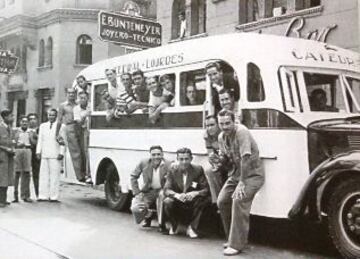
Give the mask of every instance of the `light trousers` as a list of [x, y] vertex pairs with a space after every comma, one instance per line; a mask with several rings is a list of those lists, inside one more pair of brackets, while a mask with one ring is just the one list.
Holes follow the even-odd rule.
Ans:
[[58, 200], [59, 196], [60, 174], [61, 167], [60, 160], [59, 160], [52, 158], [43, 158], [42, 157], [40, 166], [39, 193], [39, 199], [43, 199], [45, 200], [49, 199], [54, 200]]

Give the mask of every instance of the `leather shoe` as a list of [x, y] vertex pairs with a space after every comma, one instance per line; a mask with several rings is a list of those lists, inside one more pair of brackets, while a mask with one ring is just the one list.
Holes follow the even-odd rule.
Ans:
[[143, 223], [142, 226], [143, 227], [151, 227], [151, 217], [149, 218], [145, 218]]
[[242, 250], [238, 250], [230, 247], [226, 247], [228, 248], [224, 249], [223, 254], [226, 256], [231, 256], [239, 254], [241, 251]]
[[12, 203], [9, 202], [7, 200], [5, 204], [8, 206]]
[[191, 226], [188, 226], [186, 233], [187, 235], [188, 236], [193, 239], [198, 238], [198, 234], [193, 230]]
[[169, 235], [169, 230], [165, 227], [167, 226], [162, 225], [160, 226], [159, 227], [158, 232], [164, 235]]
[[60, 203], [60, 201], [59, 200], [51, 199], [50, 198], [49, 202], [56, 203]]
[[33, 200], [29, 198], [25, 198], [24, 200], [23, 198], [23, 201], [29, 203], [33, 202]]
[[11, 202], [14, 203], [18, 203], [19, 202], [18, 198], [16, 198]]

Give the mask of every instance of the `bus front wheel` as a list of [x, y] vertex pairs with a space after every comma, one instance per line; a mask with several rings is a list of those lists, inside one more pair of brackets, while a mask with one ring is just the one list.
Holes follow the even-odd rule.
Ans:
[[355, 177], [346, 180], [336, 187], [330, 198], [328, 214], [329, 233], [338, 251], [346, 258], [360, 258], [360, 178]]
[[122, 211], [128, 209], [129, 205], [130, 194], [129, 192], [125, 193], [122, 192], [121, 189], [120, 181], [118, 173], [114, 165], [112, 165], [112, 164], [108, 166], [106, 175], [105, 186], [105, 194], [107, 203], [109, 208], [113, 209], [111, 210]]

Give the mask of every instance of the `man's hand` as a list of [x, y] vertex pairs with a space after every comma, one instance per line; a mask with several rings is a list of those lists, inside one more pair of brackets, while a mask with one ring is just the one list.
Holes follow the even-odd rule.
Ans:
[[7, 151], [8, 155], [11, 156], [15, 156], [15, 152], [12, 148], [8, 148]]
[[192, 201], [197, 195], [198, 197], [198, 192], [194, 191], [187, 193], [186, 194], [186, 201]]
[[57, 160], [62, 160], [64, 156], [60, 154], [57, 156]]
[[240, 180], [235, 190], [232, 195], [232, 199], [237, 199], [241, 200], [245, 198], [246, 198], [245, 188], [245, 184], [241, 181]]
[[174, 196], [174, 198], [184, 203], [186, 202], [187, 198], [185, 193], [176, 193]]

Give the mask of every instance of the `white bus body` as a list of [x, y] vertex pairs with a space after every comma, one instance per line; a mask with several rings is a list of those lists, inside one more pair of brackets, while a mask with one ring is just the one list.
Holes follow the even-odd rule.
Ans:
[[[247, 33], [236, 33], [181, 42], [138, 52], [101, 61], [88, 67], [81, 72], [92, 85], [92, 108], [90, 138], [90, 165], [92, 177], [96, 184], [104, 183], [107, 173], [115, 167], [122, 193], [127, 193], [130, 188], [129, 175], [141, 158], [148, 157], [148, 150], [151, 145], [159, 145], [163, 147], [166, 159], [175, 159], [175, 151], [181, 147], [189, 147], [195, 154], [194, 162], [207, 167], [207, 157], [203, 137], [204, 116], [212, 111], [209, 80], [202, 71], [207, 63], [214, 61], [224, 63], [237, 78], [240, 88], [239, 109], [248, 120], [247, 125], [259, 146], [260, 154], [265, 166], [265, 184], [254, 200], [251, 213], [255, 215], [278, 218], [288, 218], [290, 210], [295, 210], [294, 214], [306, 214], [309, 210], [310, 203], [303, 194], [307, 192], [306, 185], [313, 186], [308, 180], [320, 163], [312, 161], [312, 156], [309, 152], [313, 145], [309, 136], [309, 128], [314, 122], [331, 121], [341, 121], [330, 126], [326, 123], [326, 129], [340, 127], [343, 133], [347, 125], [353, 131], [360, 128], [359, 123], [346, 123], [341, 120], [346, 118], [360, 116], [358, 105], [360, 101], [360, 54], [316, 41]], [[140, 69], [144, 72], [145, 76], [171, 74], [175, 76], [175, 106], [164, 109], [160, 125], [147, 123], [147, 115], [139, 111], [107, 123], [104, 110], [95, 106], [99, 103], [97, 88], [105, 87], [107, 83], [104, 72], [108, 68], [116, 68], [118, 75]], [[203, 105], [191, 106], [182, 105], [183, 82], [188, 77], [204, 90], [206, 98]], [[328, 94], [328, 103], [333, 105], [337, 112], [313, 111], [309, 100], [310, 90], [321, 88]], [[315, 197], [319, 217], [326, 214], [319, 203], [323, 201]], [[249, 74], [257, 73], [256, 83], [250, 80]], [[357, 152], [350, 154], [354, 160], [360, 159]], [[105, 169], [108, 163], [114, 164], [112, 168]], [[252, 83], [260, 89], [253, 90]], [[321, 131], [321, 124], [314, 134]], [[251, 98], [254, 90], [258, 94]]]

